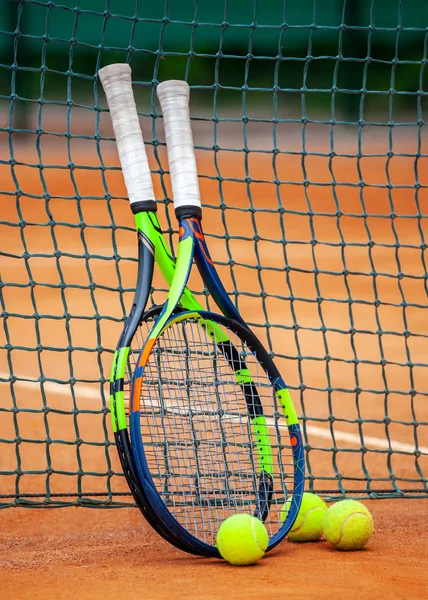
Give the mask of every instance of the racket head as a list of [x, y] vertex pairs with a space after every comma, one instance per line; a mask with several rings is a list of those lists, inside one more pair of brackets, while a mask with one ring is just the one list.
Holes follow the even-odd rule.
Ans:
[[[218, 529], [225, 518], [233, 514], [246, 513], [260, 516], [262, 482], [267, 473], [272, 479], [270, 507], [264, 518], [270, 538], [268, 550], [276, 546], [285, 536], [293, 524], [299, 510], [304, 484], [304, 460], [301, 433], [290, 395], [271, 358], [255, 335], [243, 324], [206, 311], [184, 311], [171, 317], [151, 347], [143, 347], [134, 374], [131, 391], [130, 424], [132, 448], [145, 490], [150, 496], [154, 511], [171, 532], [172, 536], [187, 543], [195, 553], [207, 556], [218, 556], [215, 540]], [[256, 387], [262, 411], [246, 392], [244, 388], [251, 380]], [[239, 356], [238, 363], [232, 363], [224, 349], [225, 345], [234, 347]], [[292, 498], [285, 521], [281, 523], [281, 513], [285, 500]]]

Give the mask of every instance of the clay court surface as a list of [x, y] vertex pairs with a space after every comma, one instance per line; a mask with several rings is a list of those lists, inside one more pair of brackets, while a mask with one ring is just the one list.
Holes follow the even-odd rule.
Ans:
[[254, 566], [238, 568], [217, 560], [191, 557], [171, 547], [154, 533], [134, 509], [96, 510], [71, 508], [60, 510], [13, 509], [2, 512], [2, 535], [0, 543], [0, 565], [2, 569], [2, 587], [0, 597], [22, 599], [57, 598], [62, 600], [119, 598], [138, 599], [201, 599], [248, 598], [256, 600], [262, 597], [281, 598], [379, 598], [410, 599], [425, 598], [428, 585], [427, 562], [428, 557], [427, 500], [384, 500], [366, 502], [374, 517], [376, 531], [365, 550], [357, 552], [338, 552], [323, 541], [304, 544], [285, 542]]
[[[388, 142], [381, 129], [369, 135], [362, 153], [380, 154], [357, 162], [355, 136], [350, 132], [338, 137], [336, 151], [342, 154], [329, 165], [328, 133], [308, 135], [309, 154], [302, 169], [300, 129], [282, 133], [280, 138], [294, 154], [278, 156], [273, 167], [271, 153], [250, 153], [224, 152], [199, 151], [198, 158], [205, 209], [204, 224], [209, 246], [228, 290], [238, 290], [239, 309], [275, 353], [300, 413], [305, 412], [312, 473], [320, 489], [337, 490], [331, 452], [331, 426], [336, 436], [336, 465], [347, 489], [367, 491], [366, 472], [372, 477], [371, 490], [391, 490], [390, 471], [394, 471], [399, 489], [424, 491], [420, 477], [428, 472], [428, 375], [426, 356], [427, 320], [422, 237], [428, 234], [427, 219], [416, 218], [414, 157], [417, 136], [396, 132], [394, 150], [408, 156], [386, 160]], [[9, 338], [14, 350], [0, 352], [0, 395], [2, 443], [0, 467], [9, 474], [1, 478], [1, 494], [23, 494], [46, 493], [47, 436], [53, 472], [49, 474], [50, 493], [106, 492], [106, 472], [113, 474], [108, 483], [114, 492], [127, 491], [111, 439], [106, 389], [99, 379], [108, 379], [113, 348], [122, 326], [121, 318], [131, 304], [135, 275], [135, 237], [120, 172], [108, 170], [102, 174], [94, 140], [71, 142], [72, 172], [65, 140], [51, 140], [44, 149], [42, 136], [41, 156], [37, 155], [34, 138], [14, 143], [16, 166], [0, 165], [1, 190], [23, 190], [18, 203], [13, 195], [3, 195], [1, 220], [11, 223], [26, 222], [25, 227], [0, 226], [2, 281], [11, 284], [3, 288]], [[69, 507], [60, 510], [11, 508], [3, 511], [0, 562], [2, 569], [1, 598], [251, 598], [270, 597], [426, 598], [428, 543], [427, 499], [367, 501], [375, 520], [376, 533], [366, 550], [356, 553], [335, 552], [324, 542], [301, 545], [286, 542], [255, 566], [239, 570], [218, 561], [189, 557], [169, 546], [148, 528], [136, 508], [104, 510]], [[101, 143], [104, 165], [118, 164], [113, 142]], [[421, 188], [418, 197], [421, 213], [428, 215], [428, 189]], [[257, 148], [272, 148], [272, 140], [254, 131]], [[22, 440], [18, 450], [23, 474], [17, 479], [16, 423]], [[358, 183], [360, 174], [366, 182], [364, 219]], [[349, 295], [354, 299], [351, 312], [356, 333], [351, 345]], [[419, 181], [426, 185], [427, 171], [420, 158]], [[228, 144], [242, 149], [242, 142], [229, 133]], [[11, 386], [7, 379], [11, 363], [17, 380]], [[165, 195], [156, 174], [155, 187], [159, 199]], [[158, 148], [163, 169], [167, 169], [164, 148]], [[278, 193], [286, 212], [278, 215]], [[161, 224], [167, 230], [164, 208], [160, 209]], [[223, 212], [218, 209], [220, 195], [228, 208]], [[422, 455], [414, 459], [415, 438]], [[9, 147], [2, 143], [2, 157], [9, 156]], [[361, 434], [368, 452], [361, 457]], [[113, 246], [122, 258], [118, 263], [113, 259]], [[391, 198], [397, 217], [390, 220]], [[71, 395], [70, 376], [78, 380]], [[1, 345], [6, 345], [6, 333], [0, 330]], [[355, 388], [361, 389], [357, 411]], [[166, 289], [159, 276], [154, 286]], [[336, 201], [344, 214], [338, 221]], [[314, 183], [306, 189], [301, 182], [307, 179]], [[333, 426], [329, 420], [331, 410], [337, 420]], [[49, 216], [43, 192], [49, 195]], [[271, 182], [277, 177], [285, 183], [278, 186]], [[113, 199], [105, 202], [106, 186]], [[160, 167], [151, 154], [152, 169]], [[396, 186], [389, 196], [387, 183]], [[332, 177], [337, 181], [334, 200]], [[266, 333], [266, 313], [271, 327]], [[196, 278], [192, 287], [201, 290]], [[82, 441], [76, 451], [76, 436]]]

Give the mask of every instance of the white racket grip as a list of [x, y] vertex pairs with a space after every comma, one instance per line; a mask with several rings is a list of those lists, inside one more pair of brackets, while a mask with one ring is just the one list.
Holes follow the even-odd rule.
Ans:
[[131, 69], [128, 64], [122, 63], [118, 64], [112, 64], [100, 69], [98, 73], [107, 99], [121, 165], [131, 207], [138, 202], [154, 201], [154, 191], [148, 161], [132, 88]]
[[201, 204], [196, 162], [189, 110], [189, 100], [190, 90], [188, 85], [185, 81], [172, 80], [161, 83], [157, 87], [157, 95], [159, 99], [163, 115], [169, 165], [173, 195], [174, 206], [176, 210], [184, 206], [200, 207]]

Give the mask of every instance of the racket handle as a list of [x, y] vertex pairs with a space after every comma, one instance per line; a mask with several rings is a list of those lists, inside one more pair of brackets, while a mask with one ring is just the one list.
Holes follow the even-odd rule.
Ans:
[[98, 73], [107, 99], [121, 165], [131, 207], [135, 213], [144, 210], [155, 210], [153, 186], [145, 147], [132, 88], [131, 69], [128, 64], [121, 63], [119, 64], [112, 64], [100, 69]]
[[169, 165], [173, 195], [173, 201], [177, 217], [201, 216], [201, 205], [196, 163], [189, 110], [189, 100], [190, 90], [188, 84], [184, 81], [172, 80], [161, 83], [157, 87], [157, 95], [159, 99], [163, 115]]

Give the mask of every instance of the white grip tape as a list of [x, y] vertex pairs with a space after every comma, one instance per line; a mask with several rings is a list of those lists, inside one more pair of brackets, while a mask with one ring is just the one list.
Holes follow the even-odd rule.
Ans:
[[189, 96], [190, 92], [188, 84], [183, 81], [170, 80], [157, 85], [157, 92], [163, 115], [173, 195], [173, 202], [176, 209], [183, 206], [201, 206], [199, 186], [191, 125], [189, 111]]
[[143, 201], [154, 200], [154, 194], [150, 170], [132, 88], [131, 69], [127, 63], [109, 65], [99, 70], [99, 75], [107, 99], [116, 140], [117, 147], [130, 203], [134, 203]]

